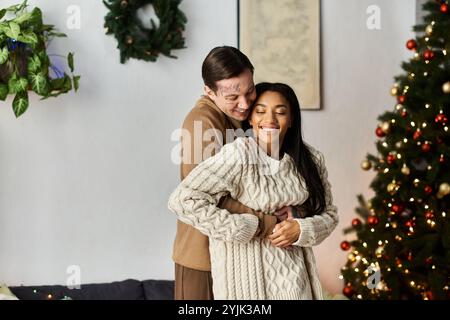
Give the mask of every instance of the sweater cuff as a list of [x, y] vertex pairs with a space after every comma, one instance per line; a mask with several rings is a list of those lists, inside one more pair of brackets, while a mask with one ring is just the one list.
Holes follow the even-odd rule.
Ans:
[[299, 239], [295, 242], [292, 244], [295, 246], [307, 247], [311, 247], [314, 245], [315, 241], [314, 237], [315, 233], [314, 230], [313, 219], [293, 219], [299, 224], [300, 228], [300, 234]]
[[240, 217], [242, 219], [242, 223], [243, 227], [242, 228], [236, 236], [236, 241], [242, 243], [246, 243], [250, 241], [254, 236], [257, 230], [259, 224], [259, 220], [258, 217], [252, 214], [241, 214]]

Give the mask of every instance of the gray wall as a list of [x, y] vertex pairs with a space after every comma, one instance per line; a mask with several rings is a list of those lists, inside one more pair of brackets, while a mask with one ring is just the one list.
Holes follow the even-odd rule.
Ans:
[[[177, 52], [178, 60], [162, 58], [156, 63], [132, 61], [125, 65], [120, 65], [115, 39], [104, 35], [103, 20], [106, 10], [100, 1], [83, 0], [39, 1], [29, 2], [42, 8], [47, 22], [57, 24], [70, 38], [53, 41], [49, 50], [53, 53], [75, 52], [76, 71], [82, 75], [81, 91], [44, 102], [32, 96], [30, 110], [19, 119], [15, 119], [10, 106], [12, 101], [0, 102], [0, 281], [11, 285], [66, 284], [68, 265], [80, 265], [82, 283], [112, 281], [128, 278], [147, 279], [173, 279], [171, 249], [175, 232], [175, 219], [166, 208], [167, 197], [178, 183], [178, 166], [171, 162], [172, 143], [171, 136], [202, 91], [200, 68], [202, 60], [208, 51], [216, 45], [237, 45], [236, 1], [224, 0], [184, 0], [181, 6], [189, 20], [186, 36], [188, 49]], [[410, 0], [323, 0], [322, 51], [323, 111], [303, 113], [305, 139], [325, 154], [335, 201], [341, 216], [341, 222], [334, 234], [315, 250], [324, 288], [332, 292], [340, 292], [342, 283], [338, 278], [340, 268], [345, 262], [347, 255], [338, 248], [343, 239], [342, 230], [353, 219], [357, 193], [372, 194], [369, 185], [373, 175], [360, 170], [360, 162], [368, 151], [374, 151], [376, 117], [385, 110], [392, 109], [395, 102], [389, 94], [394, 75], [400, 72], [399, 63], [410, 55], [403, 44], [412, 36], [411, 29], [415, 19], [415, 3]], [[371, 3], [381, 7], [382, 30], [371, 31], [366, 28], [366, 9]], [[67, 8], [71, 3], [81, 6], [81, 30], [66, 30]], [[2, 7], [18, 1], [2, 0]]]

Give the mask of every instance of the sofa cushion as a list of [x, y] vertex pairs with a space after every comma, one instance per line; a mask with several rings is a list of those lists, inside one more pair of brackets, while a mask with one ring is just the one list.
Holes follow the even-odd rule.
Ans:
[[162, 280], [146, 280], [142, 282], [142, 283], [145, 294], [145, 300], [174, 300], [174, 281]]
[[144, 300], [145, 296], [141, 281], [129, 279], [118, 282], [95, 284], [89, 284], [81, 285], [80, 289], [70, 289], [65, 286], [58, 285], [48, 286], [28, 286], [10, 287], [11, 291], [21, 300], [40, 300], [49, 299], [49, 294], [51, 294], [51, 299], [56, 300], [60, 300], [69, 298], [75, 300]]

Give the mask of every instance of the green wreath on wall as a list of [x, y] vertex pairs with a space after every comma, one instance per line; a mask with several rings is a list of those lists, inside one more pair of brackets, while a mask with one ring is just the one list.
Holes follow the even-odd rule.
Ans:
[[[120, 51], [120, 62], [124, 63], [131, 58], [155, 62], [160, 54], [172, 58], [177, 58], [171, 54], [172, 50], [185, 48], [185, 41], [183, 33], [187, 19], [183, 12], [178, 9], [181, 0], [103, 0], [103, 2], [110, 11], [105, 17], [105, 25], [107, 35], [114, 35], [118, 42], [118, 48]], [[150, 29], [144, 27], [141, 20], [137, 16], [137, 11], [144, 6], [149, 4], [152, 5], [156, 15], [161, 20], [158, 27], [151, 18], [150, 22], [152, 26]]]

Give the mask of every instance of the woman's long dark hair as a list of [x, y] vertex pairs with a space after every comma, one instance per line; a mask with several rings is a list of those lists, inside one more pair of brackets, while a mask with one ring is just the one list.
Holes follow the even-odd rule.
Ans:
[[272, 91], [280, 94], [289, 102], [291, 117], [291, 127], [287, 130], [280, 152], [289, 154], [293, 159], [296, 165], [298, 171], [304, 179], [309, 193], [309, 197], [305, 203], [301, 207], [306, 214], [305, 216], [311, 216], [323, 213], [325, 206], [325, 193], [323, 183], [311, 153], [304, 143], [302, 138], [300, 105], [296, 95], [292, 88], [286, 84], [278, 83], [260, 83], [256, 85], [257, 96], [255, 102], [265, 91]]

